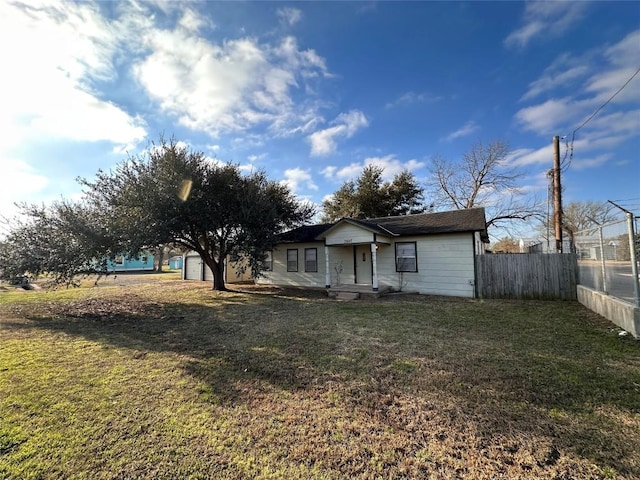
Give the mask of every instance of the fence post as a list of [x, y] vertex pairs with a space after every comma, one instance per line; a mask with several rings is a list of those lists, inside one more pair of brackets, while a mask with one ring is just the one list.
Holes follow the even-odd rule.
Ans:
[[603, 293], [607, 294], [606, 272], [605, 257], [604, 243], [603, 234], [603, 228], [601, 225], [599, 228], [600, 254], [601, 252], [601, 263], [602, 277]]
[[626, 213], [628, 228], [629, 242], [630, 254], [632, 266], [632, 274], [634, 287], [635, 301], [635, 306], [640, 308], [640, 284], [638, 276], [638, 269], [636, 251], [635, 245], [634, 222], [634, 215], [630, 212], [627, 211]]

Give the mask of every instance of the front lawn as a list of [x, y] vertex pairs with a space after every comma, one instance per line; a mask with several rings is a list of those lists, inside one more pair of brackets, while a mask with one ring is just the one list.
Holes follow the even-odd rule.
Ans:
[[379, 478], [630, 479], [640, 477], [640, 342], [618, 335], [613, 325], [574, 302], [481, 301], [421, 296], [389, 296], [376, 301], [335, 302], [322, 293], [259, 287], [232, 287], [243, 291], [216, 293], [206, 283], [152, 280], [147, 283], [56, 291], [0, 291], [0, 479], [230, 478]]

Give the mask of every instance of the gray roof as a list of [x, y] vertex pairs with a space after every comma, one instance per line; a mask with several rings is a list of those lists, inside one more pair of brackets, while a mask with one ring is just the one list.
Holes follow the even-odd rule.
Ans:
[[326, 231], [342, 222], [347, 222], [359, 225], [369, 230], [389, 236], [428, 235], [448, 233], [473, 232], [480, 232], [483, 240], [488, 241], [484, 208], [463, 209], [443, 212], [363, 219], [356, 219], [344, 218], [332, 224], [322, 224], [299, 227], [281, 235], [280, 240], [287, 243], [300, 242], [310, 242], [319, 239]]

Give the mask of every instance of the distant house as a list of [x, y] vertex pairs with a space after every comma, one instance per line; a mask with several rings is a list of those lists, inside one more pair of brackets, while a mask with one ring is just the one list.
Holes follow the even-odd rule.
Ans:
[[344, 218], [334, 223], [303, 226], [283, 234], [273, 251], [268, 252], [264, 275], [255, 282], [283, 286], [320, 287], [330, 288], [347, 285], [363, 286], [374, 292], [384, 289], [411, 291], [428, 294], [475, 297], [475, 256], [484, 253], [488, 239], [484, 208], [476, 208], [436, 213], [376, 218], [363, 220]]
[[154, 271], [154, 256], [148, 252], [144, 252], [135, 258], [131, 258], [125, 255], [118, 255], [112, 260], [107, 260], [107, 267], [108, 271], [113, 272], [142, 271]]
[[183, 263], [183, 257], [181, 256], [174, 256], [169, 259], [169, 268], [172, 270], [178, 270], [182, 269]]

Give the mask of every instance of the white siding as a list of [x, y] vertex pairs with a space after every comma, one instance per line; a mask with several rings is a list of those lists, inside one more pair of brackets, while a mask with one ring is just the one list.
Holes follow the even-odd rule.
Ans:
[[418, 272], [406, 272], [400, 273], [395, 271], [395, 248], [393, 244], [389, 246], [380, 246], [377, 253], [379, 281], [380, 285], [389, 285], [396, 290], [411, 291], [427, 294], [469, 297], [475, 297], [474, 236], [470, 233], [451, 234], [416, 237], [400, 237], [395, 241], [404, 242], [416, 241]]
[[[377, 252], [377, 269], [380, 286], [391, 286], [394, 290], [412, 291], [426, 294], [471, 297], [475, 296], [475, 280], [474, 237], [473, 233], [461, 233], [428, 236], [400, 237], [393, 240], [400, 242], [416, 242], [418, 272], [396, 272], [394, 242], [390, 245], [379, 245]], [[279, 285], [321, 287], [325, 286], [325, 249], [321, 241], [312, 243], [281, 244], [273, 252], [273, 271], [267, 272], [255, 282]], [[331, 286], [337, 286], [336, 266], [343, 265], [339, 283], [345, 285], [354, 284], [354, 272], [353, 245], [329, 247]], [[318, 272], [304, 272], [304, 248], [318, 248]], [[298, 249], [298, 272], [287, 272], [286, 263], [287, 249]]]
[[374, 234], [358, 226], [348, 223], [344, 223], [339, 225], [327, 235], [326, 240], [327, 245], [341, 245], [363, 243], [369, 243], [373, 242]]
[[[324, 287], [325, 283], [325, 264], [324, 245], [321, 241], [311, 243], [302, 243], [280, 244], [272, 252], [273, 267], [272, 271], [264, 271], [262, 277], [256, 279], [256, 283], [290, 286]], [[305, 272], [305, 256], [304, 252], [305, 248], [317, 248], [317, 272]], [[287, 250], [298, 249], [298, 272], [287, 272]]]

